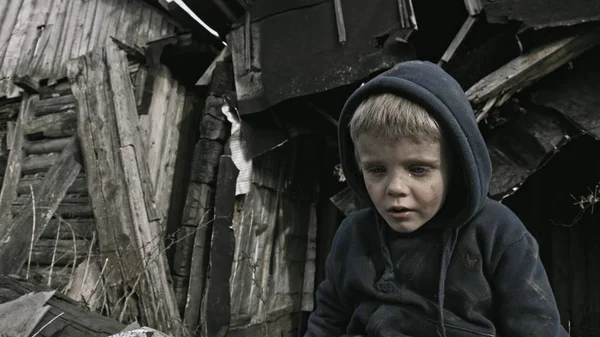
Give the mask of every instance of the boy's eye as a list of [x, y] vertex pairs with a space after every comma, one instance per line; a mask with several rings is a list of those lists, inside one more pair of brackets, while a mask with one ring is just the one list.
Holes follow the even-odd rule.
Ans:
[[429, 172], [431, 170], [427, 167], [419, 166], [414, 166], [416, 167], [411, 167], [410, 171], [412, 175], [413, 174], [419, 176], [419, 175], [423, 175]]
[[368, 169], [368, 172], [372, 174], [381, 174], [385, 172], [385, 169], [382, 167], [373, 167]]

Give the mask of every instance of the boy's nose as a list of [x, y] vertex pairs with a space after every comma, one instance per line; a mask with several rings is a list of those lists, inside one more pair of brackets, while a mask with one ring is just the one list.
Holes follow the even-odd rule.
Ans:
[[400, 196], [407, 195], [408, 193], [408, 187], [407, 182], [405, 179], [398, 175], [391, 177], [391, 178], [387, 188], [387, 193], [392, 196]]

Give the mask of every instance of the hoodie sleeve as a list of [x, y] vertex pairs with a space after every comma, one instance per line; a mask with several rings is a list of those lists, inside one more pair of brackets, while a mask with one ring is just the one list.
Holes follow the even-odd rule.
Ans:
[[552, 290], [549, 283], [546, 272], [539, 257], [538, 244], [528, 231], [516, 242], [505, 249], [498, 262], [494, 279], [494, 286], [500, 309], [498, 317], [500, 321], [497, 326], [500, 335], [512, 336], [559, 337], [568, 337], [567, 333], [561, 325], [559, 314]]
[[319, 286], [316, 292], [316, 309], [311, 314], [309, 318], [307, 331], [304, 337], [338, 337], [344, 334], [352, 314], [352, 308], [347, 302], [344, 296], [341, 292], [337, 280], [340, 280], [339, 274], [344, 268], [340, 264], [339, 253], [341, 246], [348, 244], [343, 239], [345, 227], [343, 223], [335, 238], [334, 237], [333, 245], [326, 262], [326, 278]]

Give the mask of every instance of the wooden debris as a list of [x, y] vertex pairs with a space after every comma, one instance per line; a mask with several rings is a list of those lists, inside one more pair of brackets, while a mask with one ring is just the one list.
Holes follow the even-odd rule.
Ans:
[[212, 233], [209, 272], [205, 291], [206, 295], [202, 303], [202, 335], [207, 336], [224, 336], [229, 328], [231, 319], [230, 298], [230, 280], [234, 249], [235, 239], [231, 228], [234, 209], [236, 179], [239, 172], [230, 156], [221, 156], [215, 201], [215, 219]]
[[470, 16], [474, 16], [480, 14], [483, 9], [483, 5], [481, 0], [464, 0], [465, 6]]
[[[69, 79], [79, 106], [78, 133], [81, 140], [90, 196], [97, 227], [101, 258], [109, 260], [105, 278], [109, 287], [115, 291], [122, 287], [130, 287], [137, 302], [125, 303], [125, 307], [117, 308], [118, 312], [128, 310], [127, 305], [137, 307], [145, 324], [185, 337], [188, 333], [181, 323], [173, 291], [169, 282], [161, 228], [154, 210], [154, 196], [152, 183], [150, 179], [143, 143], [138, 127], [138, 121], [134, 91], [128, 73], [126, 56], [111, 42], [103, 49], [74, 60], [69, 65]], [[110, 304], [115, 306], [120, 296], [115, 293]]]
[[438, 64], [440, 66], [450, 61], [453, 56], [465, 39], [475, 23], [478, 21], [478, 17], [469, 16], [465, 21], [457, 34], [447, 49], [442, 56]]
[[[593, 30], [582, 32], [566, 37], [557, 40], [539, 47], [515, 59], [481, 80], [470, 88], [466, 93], [471, 103], [480, 109], [477, 114], [484, 116], [495, 106], [500, 106], [512, 96], [526, 87], [595, 46], [600, 42], [600, 32], [597, 28]], [[493, 104], [486, 104], [495, 100]], [[486, 103], [485, 109], [481, 109]]]
[[46, 314], [50, 308], [46, 304], [50, 298], [55, 294], [53, 290], [48, 292], [32, 293], [24, 295], [12, 301], [0, 304], [0, 331], [7, 332], [11, 336], [28, 336], [37, 331], [33, 331]]
[[33, 107], [36, 116], [41, 116], [64, 111], [72, 110], [76, 110], [76, 98], [72, 95], [63, 95], [61, 96], [48, 98], [46, 99], [41, 99], [34, 102]]
[[[178, 295], [181, 298], [186, 298], [184, 317], [185, 324], [194, 332], [200, 324], [201, 306], [204, 290], [205, 280], [208, 261], [208, 248], [210, 244], [207, 235], [212, 227], [214, 200], [214, 188], [216, 182], [219, 159], [223, 151], [223, 143], [229, 132], [229, 126], [220, 109], [224, 103], [224, 99], [210, 96], [206, 99], [205, 107], [200, 129], [200, 139], [195, 146], [192, 161], [192, 169], [187, 196], [183, 213], [182, 226], [190, 227], [195, 233], [192, 247], [187, 247], [188, 241], [179, 242], [176, 249], [176, 255], [183, 260], [183, 269], [186, 265], [185, 261], [189, 261], [189, 270], [179, 270], [180, 276], [189, 276], [189, 285], [187, 293]], [[218, 67], [215, 73], [218, 77], [223, 68]], [[187, 287], [180, 287], [179, 290], [183, 290]]]
[[63, 151], [63, 150], [70, 140], [70, 138], [66, 137], [65, 138], [47, 139], [40, 141], [28, 141], [24, 143], [23, 149], [26, 154], [33, 155], [38, 155], [52, 153], [59, 153]]
[[[12, 203], [17, 195], [17, 186], [21, 176], [21, 165], [23, 153], [22, 146], [24, 139], [23, 128], [29, 119], [30, 113], [30, 103], [32, 99], [26, 93], [23, 98], [19, 115], [10, 142], [9, 140], [11, 150], [8, 159], [7, 167], [4, 176], [4, 182], [0, 191], [0, 219], [7, 219], [1, 222], [10, 221]], [[0, 238], [3, 238], [8, 231], [8, 227], [0, 224]]]
[[346, 43], [346, 29], [344, 21], [343, 10], [341, 2], [341, 0], [334, 0], [335, 14], [336, 21], [338, 34], [338, 39], [339, 43], [343, 45], [344, 44]]
[[[57, 292], [56, 291], [53, 295], [45, 304], [50, 307], [47, 313], [38, 324], [39, 328], [46, 325], [41, 336], [80, 337], [103, 337], [120, 332], [126, 325], [97, 313], [84, 309], [80, 304]], [[0, 303], [11, 301], [31, 292], [40, 292], [45, 290], [26, 281], [7, 277], [0, 277]], [[28, 313], [24, 316], [28, 316], [32, 313]]]
[[50, 169], [39, 187], [33, 189], [33, 195], [27, 204], [23, 206], [20, 213], [16, 219], [4, 218], [0, 222], [4, 235], [0, 241], [0, 260], [5, 261], [0, 266], [0, 275], [16, 274], [27, 259], [28, 250], [22, 248], [29, 246], [38, 239], [57, 208], [82, 167], [78, 157], [78, 141], [74, 138], [61, 154], [54, 165]]
[[67, 110], [67, 111], [45, 115], [40, 117], [34, 118], [25, 125], [24, 132], [26, 135], [37, 134], [43, 135], [46, 137], [55, 137], [53, 138], [73, 136], [76, 132], [77, 124], [77, 112], [74, 110]]

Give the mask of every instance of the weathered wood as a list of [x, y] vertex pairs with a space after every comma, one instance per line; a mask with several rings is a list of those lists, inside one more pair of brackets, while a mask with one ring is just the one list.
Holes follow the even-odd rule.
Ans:
[[[117, 133], [112, 96], [109, 90], [108, 79], [101, 49], [88, 56], [83, 56], [69, 62], [67, 69], [73, 93], [78, 102], [78, 132], [85, 166], [91, 205], [96, 223], [98, 240], [101, 259], [109, 261], [104, 279], [107, 284], [108, 291], [112, 293], [114, 288], [128, 282], [132, 285], [137, 276], [136, 268], [139, 264], [139, 256], [131, 252], [133, 244], [131, 224], [131, 213], [124, 205], [128, 204], [126, 192], [124, 186], [123, 171], [118, 152], [120, 146]], [[75, 206], [70, 206], [68, 210], [75, 213]]]
[[33, 105], [33, 109], [36, 116], [41, 116], [76, 109], [76, 101], [73, 95], [70, 94], [61, 96], [44, 99], [39, 100]]
[[69, 110], [62, 112], [38, 117], [33, 119], [25, 125], [24, 130], [25, 134], [29, 135], [34, 134], [40, 134], [46, 137], [68, 137], [73, 135], [76, 133], [77, 123], [77, 112], [74, 110]]
[[0, 266], [0, 275], [16, 274], [27, 259], [28, 249], [22, 249], [38, 239], [66, 193], [68, 188], [74, 181], [81, 168], [78, 156], [78, 141], [74, 137], [72, 141], [63, 151], [55, 164], [49, 170], [39, 188], [34, 190], [35, 200], [31, 200], [28, 205], [24, 205], [20, 214], [15, 220], [3, 218], [0, 226], [8, 229], [0, 242], [0, 258], [3, 262]]
[[304, 280], [302, 288], [302, 300], [301, 309], [302, 311], [311, 312], [315, 309], [314, 304], [315, 281], [317, 256], [317, 217], [315, 205], [311, 205], [310, 215], [310, 219], [308, 227], [306, 252], [304, 274]]
[[177, 240], [177, 244], [179, 248], [175, 254], [174, 262], [171, 269], [172, 269], [173, 274], [178, 276], [189, 277], [191, 258], [194, 247], [194, 241], [196, 234], [197, 227], [182, 226], [177, 232], [176, 236]]
[[229, 328], [231, 319], [230, 298], [230, 280], [234, 251], [235, 240], [231, 226], [234, 211], [235, 189], [237, 176], [239, 172], [230, 156], [221, 156], [219, 164], [219, 172], [217, 184], [217, 191], [215, 201], [215, 219], [212, 234], [209, 268], [210, 272], [208, 276], [205, 291], [206, 295], [202, 302], [202, 331], [204, 336], [223, 336]]
[[457, 50], [463, 42], [472, 28], [474, 24], [478, 21], [478, 17], [469, 16], [465, 21], [457, 34], [442, 56], [437, 65], [442, 65], [450, 61], [450, 60], [454, 55]]
[[32, 99], [26, 94], [24, 94], [21, 106], [21, 112], [19, 115], [12, 138], [10, 142], [11, 146], [11, 150], [8, 158], [7, 167], [4, 175], [2, 188], [0, 191], [0, 220], [0, 239], [10, 230], [7, 226], [7, 222], [11, 216], [11, 209], [12, 203], [17, 195], [17, 187], [21, 174], [21, 163], [23, 155], [22, 150], [22, 145], [24, 141], [23, 127], [28, 121], [30, 114], [30, 103]]
[[559, 39], [539, 47], [515, 59], [473, 85], [466, 93], [472, 104], [479, 107], [484, 104], [488, 105], [487, 110], [483, 110], [479, 114], [486, 114], [492, 107], [501, 105], [510, 97], [524, 88], [595, 46], [600, 42], [600, 32], [598, 28]]
[[33, 155], [39, 155], [51, 153], [60, 153], [66, 146], [70, 140], [70, 138], [66, 137], [65, 138], [47, 139], [39, 141], [26, 141], [23, 148], [26, 154]]
[[483, 5], [480, 0], [464, 0], [465, 6], [470, 16], [474, 16], [479, 14], [482, 10], [483, 9]]
[[[108, 335], [120, 332], [125, 326], [124, 324], [94, 312], [85, 309], [78, 303], [57, 292], [46, 302], [50, 307], [48, 314], [44, 316], [43, 320], [39, 323], [39, 327], [43, 326], [53, 320], [45, 329], [42, 336], [81, 337], [105, 337]], [[28, 293], [44, 291], [45, 289], [35, 286], [27, 281], [4, 277], [0, 277], [0, 301], [2, 303], [16, 299]]]
[[93, 219], [51, 219], [39, 238], [44, 239], [55, 239], [58, 234], [58, 238], [63, 240], [76, 239], [86, 239], [91, 240], [95, 229], [95, 223]]
[[113, 264], [108, 271], [121, 277], [112, 277], [109, 284], [113, 287], [132, 286], [137, 300], [133, 305], [143, 322], [179, 336], [186, 336], [187, 332], [181, 323], [173, 291], [167, 278], [167, 265], [159, 222], [152, 216], [153, 192], [141, 139], [138, 129], [134, 92], [129, 77], [126, 57], [111, 42], [100, 52], [73, 60], [69, 65], [69, 79], [80, 110], [78, 134], [81, 139], [94, 215], [97, 222], [99, 243], [106, 240], [100, 247], [102, 258], [112, 258]]
[[[17, 186], [17, 196], [26, 195], [31, 195], [30, 185], [35, 194], [39, 193], [38, 191], [43, 184], [46, 179], [47, 175], [44, 177], [36, 177], [26, 176], [22, 178], [19, 182]], [[72, 194], [87, 194], [88, 192], [87, 182], [85, 177], [76, 177], [73, 182], [66, 190], [67, 193]]]
[[41, 172], [46, 172], [56, 161], [59, 156], [57, 152], [44, 155], [31, 155], [27, 156], [23, 159], [22, 166], [22, 174], [25, 175], [33, 174]]
[[56, 266], [76, 265], [87, 258], [90, 244], [89, 240], [66, 240], [44, 239], [36, 242], [32, 251], [32, 265], [41, 265], [48, 266], [52, 264]]
[[13, 83], [25, 91], [31, 94], [39, 93], [39, 82], [31, 77], [32, 76], [24, 75], [16, 75], [18, 76], [13, 76]]
[[8, 151], [10, 151], [11, 150], [13, 146], [13, 142], [15, 138], [15, 136], [16, 122], [10, 121], [8, 121], [6, 125], [7, 128], [6, 133], [6, 146]]
[[35, 328], [50, 309], [45, 303], [53, 296], [54, 291], [47, 292], [26, 294], [12, 301], [0, 304], [0, 331], [7, 332], [14, 336], [29, 336], [33, 333]]
[[192, 161], [191, 181], [202, 183], [211, 183], [216, 179], [219, 157], [223, 153], [224, 145], [216, 141], [204, 139], [200, 139], [196, 145]]
[[115, 108], [117, 125], [121, 148], [128, 146], [133, 146], [142, 185], [144, 202], [149, 221], [159, 220], [160, 218], [157, 212], [154, 198], [155, 194], [144, 149], [144, 143], [139, 132], [138, 124], [137, 107], [134, 90], [128, 74], [127, 61], [125, 53], [119, 50], [114, 43], [108, 43], [105, 47], [106, 60], [111, 88], [113, 93], [113, 100]]

